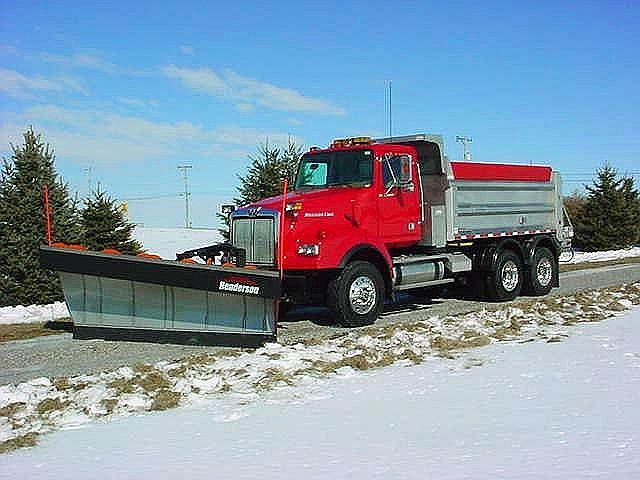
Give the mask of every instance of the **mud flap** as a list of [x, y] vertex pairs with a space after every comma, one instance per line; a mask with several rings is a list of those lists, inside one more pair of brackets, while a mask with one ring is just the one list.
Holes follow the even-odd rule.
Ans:
[[40, 249], [40, 262], [42, 266], [59, 272], [65, 299], [74, 321], [74, 338], [86, 339], [90, 338], [171, 343], [254, 347], [276, 339], [276, 311], [281, 289], [278, 272], [213, 266], [122, 255], [115, 255], [44, 246]]

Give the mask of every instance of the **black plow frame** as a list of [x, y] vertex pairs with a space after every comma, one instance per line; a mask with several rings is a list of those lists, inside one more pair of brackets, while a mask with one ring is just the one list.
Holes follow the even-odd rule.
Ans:
[[276, 339], [277, 308], [281, 293], [281, 284], [278, 272], [274, 271], [187, 263], [124, 255], [117, 255], [54, 247], [42, 246], [40, 250], [40, 262], [43, 267], [57, 271], [61, 280], [66, 302], [74, 321], [74, 338], [83, 339], [97, 338], [111, 340], [250, 347], [255, 347]]

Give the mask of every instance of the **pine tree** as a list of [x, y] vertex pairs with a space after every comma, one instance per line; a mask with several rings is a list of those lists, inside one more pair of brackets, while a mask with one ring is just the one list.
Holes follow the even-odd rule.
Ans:
[[616, 170], [609, 165], [605, 166], [597, 171], [593, 186], [586, 186], [588, 194], [581, 216], [574, 224], [576, 233], [575, 246], [586, 251], [626, 248], [638, 240], [640, 229], [639, 197], [632, 178], [624, 178], [618, 179]]
[[622, 189], [621, 189], [625, 199], [628, 213], [627, 224], [631, 225], [635, 235], [631, 235], [631, 243], [636, 244], [640, 243], [640, 194], [635, 187], [635, 182], [633, 177], [624, 177], [622, 180]]
[[[251, 162], [245, 175], [239, 175], [240, 184], [237, 188], [239, 196], [233, 200], [236, 206], [241, 206], [269, 197], [276, 196], [282, 193], [282, 179], [287, 178], [290, 189], [295, 179], [298, 164], [302, 155], [302, 146], [296, 144], [295, 140], [289, 138], [287, 146], [283, 149], [277, 146], [269, 146], [268, 141], [258, 146], [257, 154], [248, 155]], [[218, 230], [225, 239], [229, 239], [229, 228], [228, 219], [225, 215], [217, 214], [225, 226]]]
[[116, 200], [100, 190], [96, 190], [86, 202], [81, 214], [82, 234], [82, 243], [91, 250], [99, 251], [105, 249], [114, 249], [126, 254], [134, 255], [142, 251], [142, 245], [134, 239], [132, 235], [135, 225], [127, 221], [124, 210], [118, 205]]
[[49, 190], [54, 240], [70, 243], [78, 243], [79, 236], [78, 212], [76, 202], [70, 198], [67, 185], [58, 176], [55, 170], [55, 157], [53, 148], [44, 143], [41, 136], [29, 128], [23, 135], [23, 145], [11, 145], [12, 154], [10, 159], [4, 159], [0, 176], [0, 306], [24, 304], [47, 303], [63, 299], [58, 277], [54, 272], [39, 268], [39, 246], [45, 243], [45, 218], [43, 204], [43, 187], [47, 185]]

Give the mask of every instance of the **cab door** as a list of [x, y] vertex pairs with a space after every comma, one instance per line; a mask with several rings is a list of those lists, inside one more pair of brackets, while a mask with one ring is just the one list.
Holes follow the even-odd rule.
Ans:
[[378, 188], [379, 233], [384, 243], [392, 247], [400, 247], [409, 245], [419, 240], [421, 228], [420, 201], [420, 192], [419, 179], [415, 178], [415, 160], [412, 155], [405, 153], [390, 153], [383, 155], [378, 165], [380, 169]]

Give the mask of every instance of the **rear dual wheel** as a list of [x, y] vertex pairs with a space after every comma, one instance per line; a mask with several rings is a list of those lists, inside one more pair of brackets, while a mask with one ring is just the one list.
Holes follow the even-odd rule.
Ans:
[[489, 299], [495, 301], [507, 301], [515, 299], [520, 293], [522, 289], [524, 275], [522, 262], [519, 256], [512, 250], [505, 249], [500, 252], [497, 259], [493, 270], [490, 275], [486, 277], [485, 282], [486, 292]]
[[551, 291], [554, 279], [557, 275], [558, 264], [552, 252], [547, 247], [541, 247], [536, 249], [532, 259], [531, 269], [529, 273], [525, 287], [526, 293], [535, 296], [542, 296], [547, 294]]

